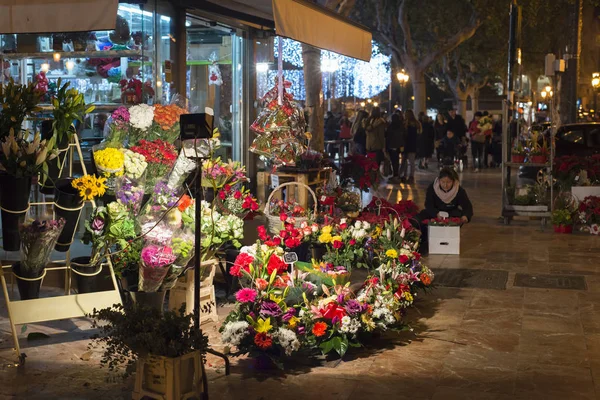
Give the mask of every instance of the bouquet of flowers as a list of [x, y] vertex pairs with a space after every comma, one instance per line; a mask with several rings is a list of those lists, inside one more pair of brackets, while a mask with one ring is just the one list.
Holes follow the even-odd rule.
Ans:
[[192, 231], [193, 233], [195, 230], [195, 200], [185, 193], [179, 200], [177, 208], [181, 212], [183, 227]]
[[245, 168], [240, 162], [230, 160], [226, 163], [222, 161], [220, 157], [213, 160], [210, 159], [203, 162], [202, 167], [202, 186], [212, 188], [216, 190], [228, 185], [232, 186], [240, 182], [244, 182], [248, 180]]
[[[150, 199], [144, 207], [142, 214], [147, 216], [151, 219], [158, 219], [162, 217], [165, 212], [173, 211], [175, 206], [178, 205], [181, 195], [182, 189], [178, 187], [174, 188], [170, 187], [165, 180], [160, 180], [154, 185]], [[181, 219], [181, 216], [174, 213], [167, 216], [172, 218]]]
[[453, 217], [447, 218], [439, 217], [435, 217], [437, 218], [427, 219], [422, 221], [422, 223], [431, 226], [461, 226], [462, 224], [461, 218]]
[[139, 279], [138, 290], [145, 292], [155, 292], [159, 289], [171, 266], [175, 261], [177, 257], [173, 252], [172, 247], [153, 244], [146, 244], [141, 252], [140, 272]]
[[101, 144], [93, 147], [93, 154], [94, 162], [98, 171], [106, 180], [106, 184], [109, 190], [113, 191], [116, 183], [116, 178], [122, 176], [124, 172], [124, 161], [125, 157], [123, 152], [121, 152], [119, 148], [107, 147], [103, 144]]
[[160, 136], [164, 140], [172, 144], [178, 138], [180, 134], [179, 122], [181, 114], [187, 114], [186, 110], [174, 104], [168, 105], [154, 105], [154, 122], [156, 125], [156, 134]]
[[171, 144], [158, 139], [151, 141], [142, 140], [139, 141], [139, 145], [131, 147], [131, 151], [143, 155], [148, 164], [147, 169], [146, 189], [149, 193], [152, 190], [158, 179], [163, 179], [173, 167], [177, 158], [177, 153], [175, 147]]
[[554, 162], [553, 174], [561, 184], [564, 189], [568, 189], [572, 186], [593, 186], [600, 185], [600, 155], [587, 156], [589, 157], [571, 156], [567, 156], [557, 157]]
[[301, 206], [295, 201], [288, 201], [273, 199], [270, 203], [269, 208], [270, 212], [274, 215], [284, 215], [288, 217], [298, 218], [299, 217], [306, 217], [307, 213], [306, 209]]
[[317, 241], [326, 248], [322, 261], [335, 267], [342, 266], [349, 271], [355, 268], [364, 268], [368, 267], [368, 250], [372, 227], [368, 222], [357, 221], [352, 225], [348, 224], [346, 219], [341, 219], [339, 224], [332, 223], [322, 226], [319, 232]]
[[92, 244], [92, 253], [90, 263], [95, 266], [111, 245], [106, 239], [109, 231], [109, 226], [108, 213], [106, 207], [98, 207], [93, 210], [89, 220], [85, 221], [85, 231], [82, 240], [83, 244]]
[[142, 205], [144, 194], [144, 180], [131, 178], [127, 176], [123, 176], [118, 179], [116, 184], [115, 195], [119, 203], [125, 206], [132, 215], [137, 215], [139, 212]]
[[148, 164], [144, 155], [134, 152], [128, 149], [121, 149], [124, 155], [124, 161], [125, 175], [133, 179], [140, 179], [144, 174], [148, 165]]
[[379, 182], [380, 178], [379, 171], [379, 165], [373, 157], [369, 156], [364, 156], [356, 154], [346, 158], [344, 163], [342, 164], [341, 179], [343, 185], [352, 183], [362, 190], [367, 191], [371, 188], [375, 188]]
[[259, 207], [257, 200], [252, 195], [249, 190], [245, 189], [243, 186], [235, 190], [229, 185], [225, 185], [218, 193], [217, 207], [220, 212], [224, 214], [230, 214], [235, 215], [243, 219], [247, 216], [248, 213], [258, 211]]
[[105, 194], [107, 188], [105, 183], [107, 178], [97, 177], [94, 175], [85, 175], [81, 177], [76, 179], [71, 182], [72, 187], [78, 190], [81, 197], [86, 201], [93, 200], [95, 197], [102, 196]]
[[57, 154], [57, 150], [53, 150], [46, 140], [42, 140], [39, 133], [35, 134], [32, 141], [27, 140], [28, 132], [18, 131], [15, 135], [15, 131], [11, 129], [10, 134], [2, 138], [0, 143], [2, 150], [0, 153], [0, 171], [4, 172], [17, 178], [24, 177], [32, 177], [36, 176], [47, 168], [46, 162], [56, 158]]
[[118, 108], [111, 114], [111, 118], [109, 130], [106, 140], [107, 144], [112, 147], [119, 147], [123, 145], [127, 138], [129, 134], [130, 120], [130, 116], [129, 111], [127, 107], [122, 106]]
[[600, 197], [596, 196], [587, 196], [579, 205], [579, 214], [582, 224], [587, 225], [584, 229], [595, 235], [600, 235]]
[[240, 241], [243, 237], [243, 220], [233, 215], [223, 215], [211, 208], [210, 204], [205, 201], [201, 201], [200, 205], [201, 209], [201, 222], [200, 226], [201, 236], [201, 245], [200, 254], [203, 261], [207, 260], [213, 257], [217, 250], [225, 243], [230, 242], [236, 247], [241, 247]]
[[175, 236], [172, 240], [172, 246], [173, 252], [176, 256], [176, 259], [170, 269], [165, 278], [159, 291], [171, 290], [175, 285], [179, 276], [184, 272], [188, 264], [194, 256], [194, 235], [190, 232], [175, 235]]
[[493, 122], [491, 117], [489, 116], [484, 116], [482, 117], [481, 117], [478, 123], [478, 128], [483, 134], [487, 136], [491, 136], [492, 134]]
[[25, 223], [19, 227], [19, 231], [21, 242], [20, 256], [21, 260], [20, 270], [21, 276], [28, 278], [34, 278], [39, 277], [46, 266], [48, 262], [53, 249], [61, 233], [65, 223], [65, 219], [53, 220], [38, 220], [36, 219]]
[[152, 125], [154, 118], [154, 107], [144, 104], [140, 104], [129, 108], [130, 120], [130, 125], [134, 130], [130, 132], [130, 144], [136, 144], [138, 139], [144, 136], [144, 134]]

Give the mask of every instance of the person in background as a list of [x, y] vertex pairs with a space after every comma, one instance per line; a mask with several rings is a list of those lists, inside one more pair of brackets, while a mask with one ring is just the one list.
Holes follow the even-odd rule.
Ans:
[[[344, 113], [340, 121], [340, 131], [339, 138], [342, 140], [347, 140], [352, 139], [352, 123], [351, 123], [347, 113]], [[343, 145], [345, 149], [345, 153], [348, 154], [349, 152], [349, 143], [343, 143]]]
[[366, 132], [366, 147], [367, 153], [375, 153], [378, 166], [384, 161], [385, 137], [385, 133], [387, 125], [386, 121], [382, 116], [381, 111], [379, 107], [373, 107], [371, 114], [368, 119], [365, 120], [363, 124]]
[[480, 168], [482, 168], [486, 138], [483, 132], [479, 128], [479, 121], [483, 115], [480, 111], [475, 113], [474, 118], [471, 122], [469, 126], [469, 133], [471, 140], [471, 146], [474, 169], [475, 172], [479, 172]]
[[362, 155], [366, 155], [366, 132], [363, 126], [363, 122], [365, 121], [368, 116], [367, 112], [364, 110], [359, 110], [351, 129], [354, 145], [354, 152]]
[[446, 137], [446, 133], [448, 129], [446, 125], [446, 121], [442, 113], [438, 111], [434, 125], [435, 137], [435, 141], [436, 155], [438, 162], [441, 162], [439, 147], [441, 140]]
[[442, 213], [446, 213], [449, 217], [456, 218], [460, 218], [463, 224], [469, 223], [472, 219], [473, 215], [473, 207], [465, 189], [461, 187], [457, 172], [451, 168], [443, 168], [436, 179], [428, 188], [426, 192], [425, 203], [425, 207], [419, 214], [417, 218], [420, 223], [421, 233], [422, 231], [420, 249], [422, 254], [428, 252], [428, 232], [427, 225], [423, 221], [434, 218], [438, 218], [442, 217]]
[[[417, 150], [418, 136], [422, 133], [421, 125], [416, 118], [413, 110], [410, 109], [406, 111], [405, 118], [406, 139], [404, 149], [402, 153], [402, 163], [400, 169], [401, 182], [414, 183], [415, 163], [415, 159]], [[408, 173], [408, 165], [410, 162], [410, 173]]]
[[424, 112], [420, 112], [418, 120], [421, 125], [422, 129], [422, 134], [418, 136], [417, 157], [419, 160], [419, 169], [428, 169], [428, 164], [429, 160], [433, 154], [434, 146], [434, 140], [435, 134], [433, 126], [430, 122], [428, 116]]
[[440, 162], [443, 167], [447, 167], [454, 166], [455, 161], [458, 156], [458, 151], [460, 143], [459, 139], [455, 136], [453, 132], [447, 129], [446, 135], [440, 142], [438, 149], [438, 154], [440, 157]]
[[392, 168], [393, 177], [391, 178], [390, 182], [400, 182], [399, 171], [399, 159], [400, 153], [403, 149], [405, 144], [406, 129], [404, 123], [404, 117], [402, 112], [394, 112], [391, 117], [391, 122], [386, 131], [386, 147], [389, 155]]
[[[328, 111], [325, 118], [324, 127], [324, 131], [325, 141], [333, 141], [338, 140], [338, 134], [336, 121], [335, 117], [331, 111]], [[337, 152], [337, 145], [333, 144], [328, 144], [327, 148], [330, 158], [334, 159]]]
[[496, 168], [501, 166], [502, 162], [502, 118], [499, 116], [495, 116], [492, 132], [491, 146], [492, 152], [492, 167]]
[[457, 113], [456, 109], [449, 110], [449, 116], [447, 120], [446, 125], [447, 129], [452, 131], [458, 138], [461, 142], [466, 136], [467, 128], [466, 123], [463, 117]]

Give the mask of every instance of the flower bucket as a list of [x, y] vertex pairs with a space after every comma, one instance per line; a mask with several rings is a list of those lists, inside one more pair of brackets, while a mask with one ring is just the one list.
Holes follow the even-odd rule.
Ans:
[[554, 225], [554, 232], [556, 233], [571, 234], [573, 231], [573, 226], [571, 225]]
[[82, 294], [85, 293], [89, 293], [97, 291], [97, 284], [98, 276], [102, 269], [102, 265], [99, 263], [94, 265], [90, 264], [91, 258], [92, 257], [87, 256], [83, 257], [78, 257], [71, 259], [71, 269], [74, 275], [78, 293]]
[[511, 161], [514, 163], [524, 163], [525, 161], [525, 155], [511, 155]]
[[[65, 164], [67, 152], [68, 152], [70, 139], [68, 134], [63, 134], [61, 140], [56, 145], [59, 152], [57, 158], [48, 162], [48, 170], [46, 179], [40, 179], [39, 183], [40, 187], [40, 192], [46, 194], [53, 194], [55, 184], [61, 175]], [[53, 134], [52, 128], [53, 120], [44, 120], [41, 124], [41, 140], [48, 140], [52, 138]]]
[[312, 258], [318, 261], [322, 260], [324, 256], [327, 252], [327, 248], [323, 245], [317, 244], [312, 244], [311, 248]]
[[85, 204], [82, 198], [76, 189], [72, 187], [73, 178], [64, 178], [57, 181], [54, 190], [54, 210], [56, 217], [65, 219], [65, 225], [61, 233], [55, 246], [55, 251], [64, 252], [68, 251], [73, 242], [74, 234], [79, 223], [81, 211]]
[[143, 306], [156, 309], [162, 313], [164, 310], [164, 304], [166, 292], [165, 291], [159, 292], [149, 292], [131, 291], [130, 294], [133, 301], [137, 306]]
[[29, 207], [29, 200], [31, 191], [32, 177], [17, 178], [13, 176], [5, 174], [0, 174], [0, 186], [2, 189], [0, 192], [0, 204], [2, 224], [3, 247], [5, 251], [18, 251], [20, 248], [19, 225], [23, 222]]
[[21, 272], [21, 262], [15, 262], [12, 267], [12, 272], [16, 279], [20, 297], [21, 300], [26, 300], [35, 299], [39, 298], [40, 289], [42, 284], [43, 279], [46, 275], [46, 271], [44, 268], [39, 276], [25, 276], [28, 275], [25, 271]]
[[545, 164], [547, 161], [547, 156], [545, 155], [531, 155], [530, 158], [531, 163], [538, 164]]

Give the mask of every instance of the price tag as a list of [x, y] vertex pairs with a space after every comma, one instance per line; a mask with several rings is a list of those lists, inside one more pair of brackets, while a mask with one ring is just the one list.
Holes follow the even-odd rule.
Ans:
[[279, 186], [279, 176], [274, 174], [272, 174], [270, 175], [271, 179], [271, 188], [275, 189], [275, 188]]
[[284, 255], [284, 262], [288, 264], [294, 264], [292, 263], [298, 262], [298, 258], [297, 253], [293, 252], [286, 252]]
[[447, 218], [449, 217], [449, 213], [441, 211], [440, 213], [439, 211], [439, 216], [442, 218]]
[[327, 198], [324, 194], [323, 196], [321, 196], [320, 200], [321, 202], [325, 202]]

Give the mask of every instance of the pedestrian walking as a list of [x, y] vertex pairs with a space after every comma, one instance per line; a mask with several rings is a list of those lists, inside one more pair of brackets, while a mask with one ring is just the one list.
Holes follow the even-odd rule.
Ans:
[[448, 129], [446, 125], [446, 121], [442, 113], [438, 111], [434, 125], [435, 136], [435, 140], [436, 156], [439, 164], [441, 160], [439, 148], [441, 140], [446, 137], [446, 133]]
[[391, 118], [391, 122], [386, 131], [386, 148], [389, 155], [392, 168], [393, 177], [389, 180], [392, 182], [400, 182], [399, 169], [400, 153], [404, 148], [405, 144], [406, 130], [404, 123], [404, 117], [401, 112], [392, 114]]
[[479, 110], [475, 115], [469, 126], [469, 133], [471, 141], [471, 148], [474, 167], [474, 171], [477, 172], [482, 168], [485, 148], [486, 136], [479, 127], [479, 122], [483, 115]]
[[354, 152], [362, 155], [366, 155], [366, 132], [363, 125], [364, 121], [368, 118], [368, 113], [364, 110], [359, 110], [356, 117], [351, 129], [354, 143]]
[[[418, 137], [422, 130], [419, 122], [416, 118], [413, 110], [410, 109], [406, 111], [405, 118], [406, 137], [404, 149], [402, 153], [402, 163], [400, 169], [401, 182], [414, 183], [415, 162], [417, 147]], [[410, 165], [410, 173], [408, 171], [409, 163]]]
[[[340, 130], [339, 139], [346, 141], [352, 138], [352, 124], [349, 119], [347, 113], [344, 113], [340, 121]], [[340, 149], [343, 146], [347, 155], [349, 152], [349, 143], [345, 142], [341, 144]]]
[[379, 107], [373, 107], [371, 114], [368, 119], [364, 122], [364, 126], [366, 133], [366, 147], [367, 153], [375, 153], [378, 166], [384, 161], [385, 137], [385, 133], [387, 125], [386, 121], [383, 118]]
[[419, 169], [428, 169], [428, 164], [430, 159], [433, 154], [434, 148], [434, 142], [435, 134], [433, 126], [429, 120], [428, 116], [424, 112], [420, 112], [418, 119], [421, 125], [422, 129], [422, 134], [418, 136], [417, 157], [419, 160]]

